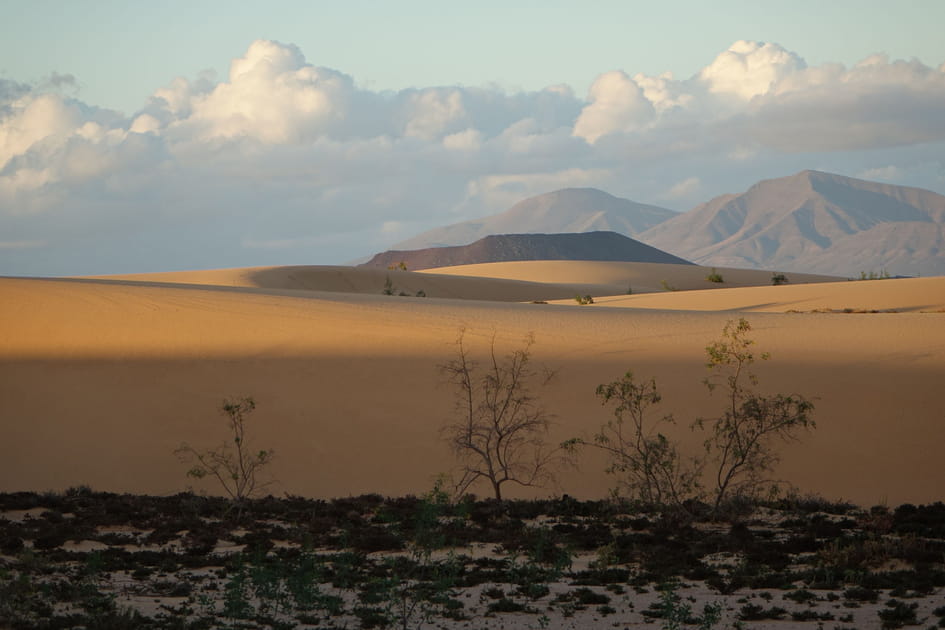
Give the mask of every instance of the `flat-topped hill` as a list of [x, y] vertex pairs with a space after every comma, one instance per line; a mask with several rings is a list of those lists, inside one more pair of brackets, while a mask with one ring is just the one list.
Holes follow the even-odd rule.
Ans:
[[680, 264], [692, 264], [683, 259], [615, 232], [597, 231], [582, 233], [556, 234], [520, 234], [490, 235], [466, 246], [439, 247], [416, 250], [392, 250], [378, 254], [362, 266], [385, 268], [398, 266], [402, 263], [411, 270], [495, 262], [538, 260], [610, 261]]

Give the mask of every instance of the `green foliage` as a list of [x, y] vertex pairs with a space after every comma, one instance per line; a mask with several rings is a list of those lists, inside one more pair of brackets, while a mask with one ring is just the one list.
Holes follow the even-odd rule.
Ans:
[[592, 441], [574, 437], [561, 445], [572, 450], [580, 446], [593, 446], [606, 452], [610, 459], [606, 471], [620, 479], [616, 494], [625, 489], [631, 497], [648, 504], [682, 507], [687, 500], [702, 498], [700, 479], [704, 467], [710, 466], [714, 484], [714, 514], [718, 516], [723, 503], [755, 498], [765, 486], [777, 487], [765, 477], [779, 460], [772, 441], [795, 439], [798, 431], [815, 427], [810, 417], [814, 404], [799, 395], [762, 395], [753, 391], [758, 382], [750, 368], [756, 359], [752, 349], [754, 341], [747, 337], [751, 327], [745, 319], [727, 321], [720, 339], [707, 346], [707, 366], [714, 374], [703, 382], [712, 391], [721, 386], [726, 392], [725, 405], [720, 415], [712, 420], [699, 419], [692, 423], [691, 429], [706, 432], [703, 458], [683, 459], [676, 445], [658, 429], [675, 422], [670, 414], [652, 421], [648, 416], [650, 408], [662, 401], [654, 380], [638, 384], [629, 370], [620, 381], [600, 385], [596, 392], [604, 404], [614, 403], [614, 418], [602, 426]]
[[777, 286], [788, 284], [789, 280], [785, 274], [779, 272], [772, 274], [771, 281], [772, 285]]
[[241, 554], [233, 560], [228, 572], [228, 578], [224, 587], [223, 608], [223, 614], [226, 618], [234, 620], [250, 618], [254, 611], [249, 599], [250, 592], [249, 575]]
[[602, 426], [591, 442], [577, 440], [570, 443], [593, 446], [606, 452], [610, 461], [605, 472], [616, 476], [618, 483], [615, 494], [627, 493], [630, 497], [651, 505], [664, 504], [679, 506], [696, 491], [698, 484], [698, 463], [684, 461], [674, 443], [658, 430], [660, 426], [674, 424], [673, 415], [665, 415], [652, 421], [648, 417], [648, 410], [662, 401], [654, 380], [640, 383], [635, 381], [632, 371], [628, 371], [621, 380], [598, 386], [596, 394], [604, 405], [612, 404], [614, 417]]
[[594, 304], [594, 300], [592, 296], [588, 295], [582, 296], [579, 295], [574, 298], [576, 302], [580, 305], [587, 305]]
[[265, 449], [254, 451], [248, 441], [246, 434], [247, 416], [255, 410], [256, 405], [252, 397], [243, 397], [235, 399], [224, 399], [220, 409], [221, 413], [226, 416], [232, 442], [225, 442], [215, 449], [196, 449], [184, 443], [174, 452], [181, 461], [191, 466], [186, 475], [199, 480], [208, 477], [215, 479], [230, 498], [241, 508], [244, 501], [271, 483], [262, 481], [259, 477], [261, 472], [272, 460], [275, 451]]
[[[751, 347], [756, 343], [747, 336], [752, 327], [743, 317], [739, 321], [730, 320], [724, 327], [721, 339], [707, 346], [707, 367], [714, 374], [703, 382], [712, 392], [720, 385], [725, 392], [725, 407], [721, 415], [710, 421], [699, 420], [693, 425], [702, 429], [708, 424], [708, 436], [704, 443], [707, 457], [713, 468], [715, 487], [715, 511], [727, 499], [754, 496], [770, 481], [765, 477], [779, 459], [771, 442], [776, 438], [784, 440], [796, 439], [796, 432], [816, 426], [810, 416], [814, 405], [803, 396], [778, 394], [768, 396], [756, 393], [753, 389], [759, 379], [749, 370], [756, 359]], [[770, 356], [763, 352], [759, 357], [766, 361]]]
[[724, 279], [722, 275], [717, 272], [716, 268], [712, 268], [710, 273], [706, 276], [706, 280], [710, 282], [717, 283], [724, 283]]
[[678, 288], [668, 283], [668, 281], [664, 279], [660, 281], [661, 287], [666, 291], [678, 291]]
[[883, 629], [891, 629], [900, 628], [907, 625], [919, 625], [916, 612], [918, 608], [918, 603], [907, 604], [896, 599], [891, 599], [886, 602], [885, 608], [878, 611], [877, 613], [881, 621]]
[[677, 585], [672, 582], [661, 585], [659, 601], [653, 603], [650, 608], [643, 613], [645, 617], [653, 617], [663, 619], [661, 630], [679, 630], [685, 626], [696, 625], [701, 630], [709, 630], [717, 625], [721, 619], [722, 608], [721, 604], [714, 602], [704, 604], [702, 616], [693, 616], [691, 606], [683, 601], [676, 591]]
[[869, 272], [863, 271], [860, 272], [859, 280], [870, 280], [887, 279], [892, 278], [886, 269], [882, 269], [880, 272], [870, 271]]
[[431, 622], [435, 615], [447, 613], [456, 616], [462, 604], [453, 600], [453, 590], [460, 568], [459, 562], [452, 553], [444, 559], [433, 559], [433, 553], [444, 544], [444, 538], [439, 530], [439, 520], [449, 509], [449, 495], [443, 491], [441, 483], [437, 483], [433, 490], [419, 501], [413, 522], [413, 535], [409, 545], [407, 557], [388, 557], [382, 562], [383, 574], [371, 580], [360, 596], [365, 610], [374, 610], [374, 617], [386, 619], [385, 626], [394, 622], [405, 630], [413, 625]]

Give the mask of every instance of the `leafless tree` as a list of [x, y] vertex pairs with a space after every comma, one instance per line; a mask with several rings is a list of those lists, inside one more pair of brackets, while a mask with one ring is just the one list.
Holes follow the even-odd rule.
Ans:
[[471, 359], [462, 329], [456, 342], [457, 356], [439, 368], [456, 392], [454, 415], [444, 428], [443, 435], [459, 462], [461, 473], [456, 486], [457, 493], [462, 494], [475, 482], [485, 480], [490, 484], [496, 500], [502, 500], [502, 486], [509, 482], [523, 486], [542, 486], [554, 481], [554, 471], [569, 459], [561, 447], [549, 448], [545, 441], [553, 418], [531, 393], [532, 381], [545, 387], [554, 375], [548, 371], [540, 375], [529, 366], [534, 336], [530, 334], [525, 338], [523, 346], [504, 357], [497, 356], [494, 334], [491, 341], [489, 359], [483, 366]]

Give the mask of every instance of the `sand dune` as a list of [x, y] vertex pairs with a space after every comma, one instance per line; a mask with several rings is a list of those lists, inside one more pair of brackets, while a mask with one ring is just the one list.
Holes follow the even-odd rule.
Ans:
[[[685, 428], [695, 416], [710, 416], [720, 405], [702, 388], [704, 348], [740, 310], [802, 310], [837, 299], [838, 307], [914, 310], [942, 309], [945, 279], [894, 280], [619, 296], [590, 307], [484, 301], [485, 296], [513, 296], [512, 286], [481, 278], [480, 300], [402, 298], [380, 295], [379, 277], [330, 268], [305, 272], [271, 268], [138, 276], [137, 280], [0, 279], [0, 415], [4, 437], [0, 444], [0, 490], [57, 489], [84, 483], [99, 489], [160, 493], [178, 492], [189, 484], [172, 451], [182, 441], [210, 447], [225, 438], [224, 425], [216, 410], [224, 396], [253, 395], [259, 404], [251, 425], [253, 443], [278, 452], [272, 469], [280, 491], [316, 496], [422, 492], [452, 463], [437, 431], [451, 412], [451, 396], [436, 367], [450, 358], [458, 331], [465, 326], [475, 356], [482, 358], [494, 332], [500, 352], [517, 347], [524, 334], [535, 333], [534, 360], [558, 370], [556, 381], [542, 396], [557, 416], [554, 439], [590, 433], [609, 416], [594, 397], [596, 385], [619, 377], [627, 369], [658, 379], [666, 408], [679, 418], [678, 436], [693, 450], [698, 440]], [[778, 473], [804, 490], [865, 503], [940, 500], [945, 481], [939, 446], [945, 442], [945, 424], [938, 392], [945, 369], [945, 314], [911, 312], [867, 315], [750, 312], [758, 345], [774, 357], [757, 369], [763, 389], [816, 397], [818, 429], [799, 443], [787, 445]], [[589, 453], [576, 469], [563, 474], [557, 491], [584, 497], [603, 496], [610, 484], [599, 458]], [[474, 285], [445, 274], [424, 274], [456, 297]], [[612, 275], [572, 277], [556, 270], [555, 281], [606, 285], [622, 271], [607, 267]], [[667, 302], [692, 298], [688, 311]], [[327, 292], [328, 279], [350, 290]], [[408, 286], [405, 271], [391, 276]]]
[[[580, 284], [592, 290], [591, 295], [612, 295], [634, 293], [667, 292], [667, 287], [684, 291], [733, 287], [772, 285], [772, 272], [757, 270], [722, 268], [714, 269], [700, 266], [653, 263], [573, 261], [524, 261], [520, 262], [489, 263], [429, 269], [424, 273], [460, 276], [487, 277], [520, 281]], [[787, 273], [790, 283], [795, 284], [830, 282], [845, 280], [834, 276]], [[722, 276], [724, 283], [709, 282], [706, 276], [714, 270]]]
[[315, 291], [383, 295], [388, 278], [394, 293], [415, 296], [421, 291], [428, 297], [497, 301], [525, 301], [570, 298], [587, 287], [585, 283], [545, 283], [512, 279], [477, 277], [448, 278], [417, 272], [336, 266], [285, 266], [276, 267], [242, 268], [92, 277], [103, 280], [155, 284], [186, 284], [262, 289], [268, 291]]
[[821, 311], [862, 313], [881, 312], [945, 312], [945, 277], [934, 277], [835, 283], [731, 288], [708, 291], [686, 291], [595, 297], [595, 305], [641, 309], [664, 309], [694, 311], [789, 312], [810, 312]]
[[[724, 283], [711, 283], [705, 278], [713, 269], [698, 266], [650, 263], [575, 261], [522, 261], [455, 266], [414, 272], [341, 266], [295, 266], [243, 268], [92, 277], [103, 280], [171, 284], [190, 284], [282, 290], [294, 290], [381, 294], [389, 277], [397, 291], [414, 295], [421, 290], [429, 297], [502, 301], [525, 301], [570, 298], [577, 293], [599, 296], [626, 294], [629, 288], [635, 293], [666, 292], [666, 286], [681, 290], [691, 290], [770, 285], [772, 273], [767, 271], [721, 268], [714, 270], [723, 275]], [[838, 277], [806, 274], [789, 274], [791, 284], [842, 281]]]

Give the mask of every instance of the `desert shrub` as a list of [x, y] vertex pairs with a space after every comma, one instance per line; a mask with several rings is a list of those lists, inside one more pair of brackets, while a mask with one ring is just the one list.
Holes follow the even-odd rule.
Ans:
[[[725, 393], [726, 405], [722, 414], [711, 421], [697, 420], [693, 427], [704, 428], [708, 424], [708, 436], [704, 444], [706, 453], [716, 485], [714, 507], [716, 512], [728, 497], [755, 496], [767, 482], [766, 476], [778, 461], [778, 456], [771, 443], [774, 439], [795, 440], [798, 432], [816, 426], [811, 418], [813, 403], [801, 396], [778, 394], [767, 396], [756, 393], [753, 388], [759, 380], [750, 370], [756, 358], [750, 347], [756, 342], [747, 337], [752, 327], [743, 317], [737, 321], [731, 320], [724, 327], [721, 339], [706, 347], [708, 357], [707, 366], [715, 375], [703, 381], [712, 393], [720, 384]], [[763, 360], [770, 358], [766, 352], [759, 356]]]
[[829, 612], [820, 613], [810, 609], [797, 612], [791, 612], [790, 614], [793, 621], [803, 622], [810, 621], [830, 621], [835, 619], [834, 615]]
[[805, 589], [801, 589], [793, 591], [784, 594], [782, 598], [791, 600], [797, 603], [809, 603], [817, 600], [817, 595]]
[[755, 621], [769, 619], [775, 620], [783, 618], [787, 614], [786, 610], [780, 607], [776, 607], [765, 608], [755, 604], [747, 603], [741, 607], [737, 618], [743, 621]]
[[859, 280], [867, 280], [888, 279], [891, 277], [886, 269], [882, 269], [880, 272], [870, 271], [861, 271], [859, 276]]
[[782, 273], [773, 273], [771, 279], [772, 285], [777, 286], [787, 284], [789, 281], [786, 275]]
[[878, 598], [878, 594], [876, 590], [861, 586], [855, 586], [845, 590], [843, 594], [844, 598], [848, 600], [860, 602], [876, 602]]
[[196, 479], [214, 478], [225, 492], [238, 506], [241, 512], [246, 500], [272, 483], [262, 480], [259, 475], [272, 460], [274, 451], [263, 449], [254, 452], [247, 438], [247, 416], [255, 410], [256, 404], [252, 397], [242, 397], [235, 399], [224, 399], [219, 411], [226, 417], [232, 443], [226, 442], [214, 449], [195, 449], [186, 443], [182, 444], [175, 452], [181, 461], [190, 465], [187, 475]]
[[508, 613], [523, 612], [527, 609], [525, 605], [514, 601], [506, 597], [502, 598], [489, 604], [487, 608], [488, 612], [493, 613]]
[[710, 273], [706, 276], [706, 280], [713, 283], [723, 283], [724, 279], [722, 275], [718, 273], [716, 269], [712, 268]]
[[889, 629], [900, 628], [907, 625], [919, 625], [916, 613], [918, 607], [918, 603], [907, 604], [896, 599], [891, 599], [885, 603], [885, 608], [878, 611], [877, 613], [882, 623], [882, 628]]
[[438, 367], [455, 391], [454, 419], [443, 428], [443, 435], [459, 462], [460, 476], [455, 488], [456, 495], [465, 494], [472, 484], [480, 480], [488, 482], [497, 501], [502, 501], [502, 487], [509, 482], [526, 487], [542, 486], [554, 481], [555, 469], [570, 460], [562, 448], [548, 448], [545, 439], [551, 427], [551, 416], [531, 392], [531, 383], [540, 378], [540, 386], [547, 386], [554, 374], [547, 371], [541, 376], [531, 368], [531, 347], [535, 341], [532, 335], [526, 336], [523, 347], [502, 358], [497, 355], [494, 335], [490, 347], [490, 359], [484, 367], [472, 360], [464, 341], [465, 330], [461, 330], [456, 343], [457, 353], [455, 358]]
[[362, 628], [368, 629], [380, 627], [381, 628], [387, 627], [392, 621], [384, 610], [380, 608], [372, 606], [359, 606], [354, 608], [353, 612], [360, 622]]
[[610, 600], [610, 597], [602, 593], [598, 593], [587, 587], [582, 587], [572, 592], [575, 599], [580, 603], [584, 605], [600, 605], [609, 604]]
[[612, 404], [614, 417], [602, 426], [591, 441], [575, 438], [565, 443], [570, 449], [579, 446], [590, 446], [604, 451], [610, 460], [604, 471], [617, 477], [617, 486], [614, 495], [625, 493], [630, 497], [646, 504], [679, 506], [694, 493], [697, 486], [698, 463], [683, 460], [674, 443], [658, 430], [662, 426], [676, 423], [671, 414], [652, 420], [648, 416], [649, 409], [662, 400], [654, 381], [637, 383], [629, 370], [621, 380], [599, 385], [596, 392], [603, 405]]
[[927, 538], [945, 539], [945, 505], [941, 501], [932, 504], [916, 506], [911, 504], [904, 504], [895, 509], [893, 513], [892, 529], [898, 533], [908, 533]]

